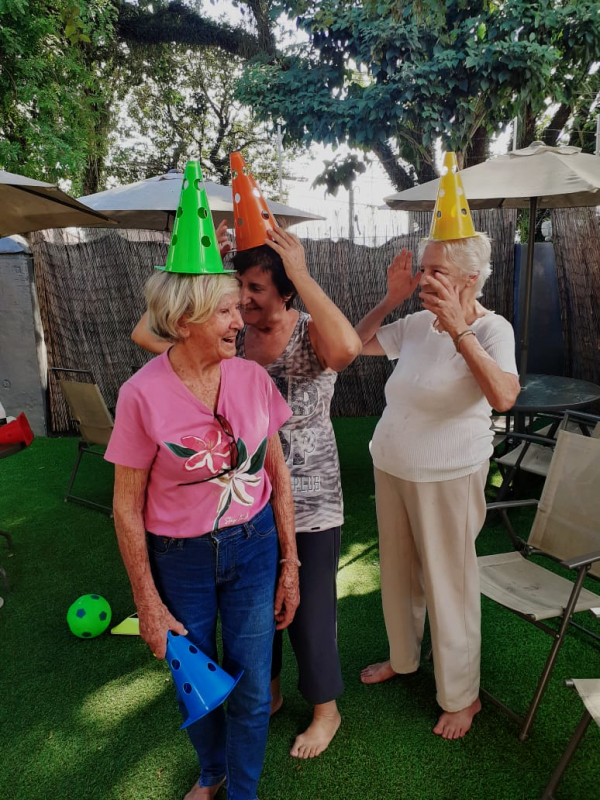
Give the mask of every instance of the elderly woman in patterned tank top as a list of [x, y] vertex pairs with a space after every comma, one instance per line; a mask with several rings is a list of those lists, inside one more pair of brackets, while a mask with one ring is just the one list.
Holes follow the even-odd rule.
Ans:
[[[352, 362], [361, 349], [361, 341], [349, 322], [308, 273], [302, 244], [293, 234], [276, 227], [266, 244], [236, 253], [234, 261], [241, 287], [241, 311], [245, 326], [238, 336], [237, 354], [265, 367], [294, 414], [279, 432], [291, 476], [296, 518], [296, 537], [300, 567], [300, 605], [288, 630], [298, 665], [300, 692], [313, 707], [313, 719], [307, 730], [297, 736], [290, 752], [293, 757], [312, 758], [322, 753], [336, 734], [341, 720], [336, 701], [344, 690], [337, 646], [337, 602], [336, 579], [339, 558], [343, 505], [337, 448], [330, 418], [330, 405], [337, 374]], [[280, 678], [282, 663], [282, 636], [279, 632], [274, 643], [272, 674], [272, 713], [278, 711], [283, 702]], [[163, 345], [150, 334], [142, 317], [132, 336], [138, 344], [153, 352], [162, 352]], [[302, 299], [309, 314], [292, 309], [292, 302], [297, 293]], [[219, 230], [222, 253], [226, 247], [224, 225]]]

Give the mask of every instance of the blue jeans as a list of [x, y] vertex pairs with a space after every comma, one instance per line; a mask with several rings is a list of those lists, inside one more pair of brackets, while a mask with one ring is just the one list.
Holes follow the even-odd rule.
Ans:
[[[222, 667], [233, 676], [243, 668], [244, 674], [228, 698], [226, 712], [222, 705], [192, 725], [187, 730], [201, 765], [200, 786], [212, 786], [226, 776], [228, 800], [255, 800], [265, 753], [270, 711], [270, 671], [274, 628], [274, 601], [278, 556], [278, 540], [272, 509], [269, 504], [247, 523], [189, 539], [177, 539], [149, 534], [147, 538], [151, 566], [157, 588], [168, 610], [188, 629], [188, 638], [212, 660], [217, 661], [216, 633], [217, 615], [221, 618], [223, 653]], [[184, 704], [180, 701], [181, 712], [187, 717]]]

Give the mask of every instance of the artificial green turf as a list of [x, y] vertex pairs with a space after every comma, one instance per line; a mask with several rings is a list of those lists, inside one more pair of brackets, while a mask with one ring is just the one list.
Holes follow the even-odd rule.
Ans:
[[[0, 615], [0, 800], [180, 800], [197, 777], [196, 759], [179, 722], [168, 667], [154, 659], [140, 638], [108, 635], [83, 641], [71, 636], [64, 619], [69, 604], [81, 594], [96, 592], [110, 600], [115, 623], [134, 611], [126, 576], [119, 557], [111, 520], [100, 512], [61, 501], [77, 448], [75, 439], [36, 439], [29, 449], [0, 463], [0, 524], [14, 535], [15, 555], [9, 559], [3, 539], [0, 543], [0, 560], [12, 582]], [[466, 739], [448, 743], [430, 733], [437, 713], [432, 664], [424, 660], [418, 674], [367, 688], [357, 679], [362, 666], [388, 656], [378, 588], [378, 557], [371, 461], [367, 450], [374, 419], [336, 420], [342, 465], [346, 515], [339, 578], [339, 640], [346, 691], [339, 703], [344, 723], [329, 749], [318, 760], [298, 762], [288, 755], [293, 738], [310, 720], [310, 709], [295, 689], [295, 666], [286, 640], [283, 709], [273, 718], [260, 792], [261, 800], [464, 800], [538, 799], [583, 710], [575, 693], [562, 685], [563, 678], [600, 678], [600, 649], [576, 633], [570, 635], [557, 661], [555, 673], [527, 743], [519, 742], [515, 724], [487, 702]], [[520, 710], [531, 696], [551, 639], [498, 606], [483, 600], [482, 683]], [[559, 788], [556, 799], [587, 800], [600, 796], [600, 731], [592, 724]], [[84, 461], [76, 491], [107, 503], [110, 499], [111, 466], [95, 458]], [[508, 550], [506, 535], [498, 525], [488, 525], [477, 540], [480, 553]], [[526, 534], [527, 514], [520, 516], [520, 532]]]

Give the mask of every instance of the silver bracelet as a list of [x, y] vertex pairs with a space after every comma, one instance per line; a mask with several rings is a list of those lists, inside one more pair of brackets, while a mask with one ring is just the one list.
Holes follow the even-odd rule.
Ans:
[[476, 335], [474, 331], [470, 328], [467, 329], [458, 334], [454, 340], [455, 347], [457, 353], [460, 353], [460, 343], [463, 338], [469, 334]]
[[295, 558], [281, 558], [279, 561], [280, 564], [286, 563], [292, 563], [298, 566], [299, 567], [301, 567], [301, 563], [299, 559]]

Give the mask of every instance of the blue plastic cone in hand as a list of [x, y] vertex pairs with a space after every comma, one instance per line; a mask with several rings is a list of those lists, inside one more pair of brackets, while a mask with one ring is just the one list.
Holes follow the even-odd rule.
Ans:
[[188, 716], [181, 728], [186, 728], [216, 708], [225, 701], [243, 674], [243, 670], [234, 678], [211, 660], [185, 637], [169, 631], [167, 635], [167, 644], [166, 659], [169, 666], [180, 697], [184, 701]]

